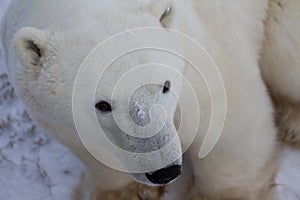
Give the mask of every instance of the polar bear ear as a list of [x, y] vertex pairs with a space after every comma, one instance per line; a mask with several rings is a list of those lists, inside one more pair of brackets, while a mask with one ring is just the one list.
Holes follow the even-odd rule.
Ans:
[[27, 66], [41, 66], [42, 64], [41, 60], [45, 55], [47, 44], [50, 36], [50, 32], [48, 31], [40, 30], [33, 28], [22, 28], [15, 34], [14, 39], [14, 46], [18, 57], [22, 65]]

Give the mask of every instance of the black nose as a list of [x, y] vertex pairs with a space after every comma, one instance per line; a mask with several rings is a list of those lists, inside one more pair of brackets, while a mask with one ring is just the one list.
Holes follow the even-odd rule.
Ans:
[[174, 165], [169, 167], [161, 169], [152, 173], [146, 173], [146, 178], [147, 176], [148, 180], [155, 184], [162, 184], [160, 185], [166, 184], [170, 182], [176, 178], [180, 175], [181, 175], [181, 166], [179, 165]]

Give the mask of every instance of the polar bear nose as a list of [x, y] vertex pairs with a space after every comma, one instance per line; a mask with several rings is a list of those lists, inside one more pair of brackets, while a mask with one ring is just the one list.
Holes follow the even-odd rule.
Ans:
[[182, 169], [181, 165], [174, 165], [169, 167], [161, 169], [152, 173], [146, 173], [146, 178], [154, 184], [158, 184], [163, 185], [170, 183], [172, 180], [176, 179], [180, 174], [181, 176]]

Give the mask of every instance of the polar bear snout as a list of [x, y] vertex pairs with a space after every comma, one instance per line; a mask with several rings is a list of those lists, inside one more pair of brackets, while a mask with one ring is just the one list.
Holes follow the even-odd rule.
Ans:
[[154, 184], [164, 185], [169, 183], [174, 180], [179, 176], [181, 175], [182, 171], [182, 166], [180, 165], [172, 165], [172, 166], [161, 169], [156, 171], [152, 173], [146, 173], [146, 176], [148, 180]]
[[[153, 163], [148, 163], [148, 167], [147, 166], [148, 169], [152, 168], [154, 170], [141, 173], [129, 173], [133, 179], [140, 183], [150, 186], [156, 187], [159, 186], [163, 186], [167, 185], [171, 183], [181, 176], [182, 172], [182, 168], [183, 162], [182, 155], [180, 158], [168, 165], [159, 165], [162, 166], [161, 168], [157, 168], [153, 167], [158, 165], [155, 165], [151, 167], [149, 167], [150, 166], [156, 163], [157, 164], [157, 162]], [[167, 157], [165, 163], [169, 163], [167, 160], [169, 159]], [[166, 152], [162, 152], [163, 154]], [[172, 155], [169, 156], [172, 157]], [[155, 158], [152, 159], [155, 160]]]

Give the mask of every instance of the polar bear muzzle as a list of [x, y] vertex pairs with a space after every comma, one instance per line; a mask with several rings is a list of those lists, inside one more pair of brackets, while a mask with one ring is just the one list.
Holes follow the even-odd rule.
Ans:
[[160, 184], [162, 185], [167, 184], [174, 180], [175, 179], [180, 175], [181, 175], [182, 169], [181, 165], [172, 165], [172, 166], [161, 169], [156, 171], [152, 173], [146, 173], [146, 178], [154, 184]]

